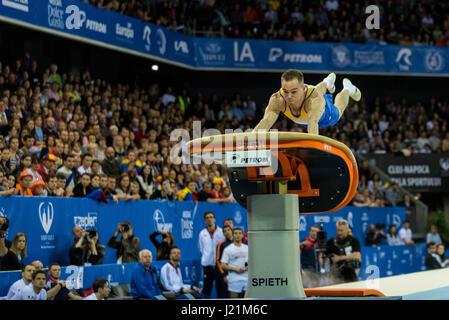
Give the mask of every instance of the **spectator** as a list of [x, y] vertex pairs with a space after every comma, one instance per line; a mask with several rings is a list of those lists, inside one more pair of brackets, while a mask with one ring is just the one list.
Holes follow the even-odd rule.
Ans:
[[131, 289], [131, 294], [134, 298], [139, 299], [148, 299], [157, 300], [163, 299], [161, 288], [159, 286], [158, 281], [158, 271], [156, 267], [152, 266], [152, 252], [146, 249], [139, 252], [139, 262], [137, 268], [133, 271], [130, 285]]
[[2, 256], [1, 265], [1, 271], [18, 270], [22, 270], [24, 266], [23, 260], [27, 254], [27, 247], [26, 243], [27, 241], [26, 237], [24, 233], [17, 233], [14, 237], [11, 246], [7, 251], [5, 255]]
[[86, 153], [82, 156], [81, 161], [82, 159], [82, 165], [77, 169], [80, 174], [82, 175], [85, 173], [92, 173], [91, 164], [92, 166], [93, 157], [91, 154], [87, 153]]
[[242, 243], [243, 237], [243, 230], [240, 228], [233, 228], [233, 243], [225, 248], [221, 260], [222, 267], [229, 272], [228, 279], [228, 290], [230, 294], [230, 298], [237, 298], [241, 295], [244, 295], [246, 290], [248, 279], [248, 246]]
[[77, 184], [73, 190], [73, 196], [79, 198], [83, 198], [93, 191], [93, 189], [91, 185], [90, 186], [91, 180], [90, 175], [87, 173], [83, 173], [80, 178], [80, 182]]
[[32, 275], [32, 279], [31, 286], [26, 286], [16, 295], [11, 298], [11, 300], [47, 300], [47, 291], [45, 290], [46, 282], [46, 272], [42, 270], [38, 270], [40, 271], [35, 271]]
[[323, 262], [322, 259], [321, 254], [318, 250], [318, 245], [317, 236], [319, 231], [319, 227], [315, 225], [311, 225], [309, 229], [309, 237], [300, 242], [300, 258], [302, 275], [304, 280], [309, 280], [308, 288], [313, 288], [319, 286], [319, 278], [320, 266]]
[[200, 289], [196, 286], [184, 284], [180, 268], [181, 252], [178, 247], [172, 247], [170, 251], [169, 257], [169, 261], [161, 268], [161, 275], [160, 277], [162, 286], [165, 291], [173, 292], [178, 297], [184, 294], [192, 294], [196, 299], [201, 297], [200, 293], [201, 293]]
[[430, 227], [430, 231], [427, 233], [426, 238], [426, 243], [434, 242], [437, 246], [438, 245], [442, 243], [442, 241], [438, 232], [437, 226], [433, 224], [431, 224]]
[[57, 160], [59, 160], [55, 155], [47, 153], [43, 158], [39, 170], [37, 171], [44, 181], [45, 181], [46, 178], [48, 174], [54, 174], [54, 168]]
[[403, 244], [414, 246], [415, 244], [414, 240], [412, 240], [412, 232], [410, 228], [410, 225], [408, 220], [406, 220], [403, 222], [403, 226], [399, 231], [399, 238], [402, 240]]
[[29, 172], [25, 170], [23, 171], [22, 171], [18, 179], [18, 183], [19, 182], [16, 186], [16, 190], [18, 195], [27, 196], [32, 196], [33, 194], [31, 189], [32, 185], [33, 178], [31, 174], [27, 173]]
[[369, 229], [366, 236], [366, 245], [369, 246], [378, 246], [382, 244], [382, 242], [383, 238], [387, 238], [385, 234], [382, 229], [382, 225], [378, 224], [376, 226], [370, 223], [369, 228]]
[[33, 183], [37, 180], [39, 180], [44, 181], [44, 180], [38, 171], [39, 171], [40, 166], [40, 162], [38, 157], [36, 156], [32, 156], [31, 163], [31, 167], [26, 171], [32, 175], [33, 179]]
[[80, 266], [85, 265], [98, 265], [103, 263], [103, 259], [105, 252], [105, 247], [98, 242], [99, 236], [98, 231], [94, 229], [86, 230], [82, 230], [80, 236], [76, 242], [72, 246], [69, 253], [70, 257], [71, 265], [75, 265]]
[[[137, 236], [133, 235], [133, 229], [131, 224], [129, 221], [125, 221], [117, 226], [117, 230], [109, 240], [107, 244], [109, 248], [117, 249], [116, 255], [118, 260], [116, 262], [120, 264], [122, 263], [139, 262], [140, 240]], [[121, 232], [122, 236], [120, 240], [115, 240]]]
[[[152, 233], [149, 237], [151, 241], [156, 248], [156, 259], [157, 261], [162, 260], [169, 260], [170, 256], [170, 251], [175, 245], [175, 241], [173, 236], [172, 233], [164, 230], [160, 230], [162, 231], [156, 231]], [[155, 238], [159, 235], [161, 235], [162, 240], [160, 242]]]
[[41, 180], [36, 180], [33, 184], [31, 188], [31, 191], [34, 196], [40, 196], [44, 197], [47, 196], [46, 191], [46, 184]]
[[145, 164], [142, 169], [140, 174], [137, 176], [137, 180], [140, 186], [140, 194], [143, 199], [145, 199], [149, 200], [150, 198], [153, 193], [153, 173], [152, 166], [148, 164]]
[[439, 244], [438, 246], [437, 244], [436, 254], [437, 252], [438, 258], [437, 256], [439, 262], [443, 268], [448, 266], [449, 264], [449, 259], [446, 259], [445, 256], [445, 247], [443, 244]]
[[194, 181], [190, 181], [187, 185], [187, 187], [182, 190], [181, 191], [178, 196], [178, 201], [198, 201], [196, 190], [196, 184]]
[[428, 243], [427, 244], [427, 254], [425, 260], [425, 265], [427, 270], [439, 269], [443, 267], [441, 265], [437, 258], [438, 256], [436, 253], [436, 245], [434, 242], [430, 242]]
[[36, 270], [35, 266], [31, 264], [30, 264], [23, 266], [22, 273], [22, 279], [18, 280], [11, 285], [5, 298], [7, 300], [11, 300], [15, 296], [19, 296], [22, 290], [26, 287], [31, 287], [32, 285], [32, 276], [33, 274]]
[[387, 241], [388, 245], [393, 246], [405, 245], [401, 239], [398, 234], [397, 230], [396, 225], [393, 224], [389, 226], [387, 236]]
[[[69, 290], [66, 286], [65, 281], [60, 281], [61, 272], [61, 268], [59, 263], [51, 263], [48, 267], [48, 273], [49, 277], [47, 283], [46, 282], [47, 298], [49, 300], [83, 300], [83, 298]], [[53, 291], [58, 290], [58, 292], [53, 296], [49, 298], [49, 292]], [[58, 289], [53, 289], [58, 286]]]
[[204, 215], [206, 226], [206, 228], [201, 231], [199, 235], [199, 247], [201, 255], [201, 264], [203, 267], [203, 294], [207, 297], [211, 296], [212, 289], [214, 282], [218, 294], [221, 290], [220, 273], [216, 264], [216, 251], [218, 243], [225, 239], [221, 228], [215, 224], [216, 219], [213, 212], [208, 211]]
[[227, 285], [228, 281], [228, 271], [223, 269], [221, 265], [221, 260], [223, 253], [224, 249], [228, 246], [233, 243], [233, 239], [232, 232], [233, 226], [227, 225], [223, 225], [222, 231], [225, 239], [220, 242], [217, 246], [216, 260], [216, 264], [220, 273], [221, 278], [219, 281], [223, 283], [219, 286], [222, 290], [217, 293], [217, 298], [229, 298], [229, 294]]
[[31, 264], [32, 265], [35, 267], [35, 270], [43, 270], [43, 266], [42, 262], [38, 260], [34, 260]]
[[104, 279], [97, 279], [92, 283], [93, 293], [83, 299], [84, 300], [105, 300], [109, 295], [111, 291], [108, 280]]
[[119, 176], [121, 172], [120, 167], [120, 160], [115, 156], [115, 152], [114, 148], [110, 147], [107, 147], [106, 150], [105, 155], [105, 159], [101, 162], [103, 172], [110, 176]]
[[401, 199], [401, 194], [398, 187], [397, 183], [392, 183], [390, 187], [386, 189], [385, 195], [387, 204], [391, 206], [396, 206]]

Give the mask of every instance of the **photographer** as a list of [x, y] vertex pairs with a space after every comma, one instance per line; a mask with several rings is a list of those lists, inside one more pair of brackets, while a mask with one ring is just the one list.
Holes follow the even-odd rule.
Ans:
[[103, 263], [103, 259], [105, 252], [105, 247], [98, 242], [99, 236], [97, 230], [93, 229], [88, 230], [82, 230], [79, 238], [75, 242], [70, 249], [69, 255], [71, 264], [80, 266], [86, 264], [97, 265]]
[[383, 239], [386, 239], [386, 235], [384, 231], [382, 229], [386, 227], [386, 225], [384, 224], [379, 224], [379, 223], [374, 226], [373, 224], [369, 225], [369, 229], [366, 235], [366, 245], [369, 246], [377, 246], [382, 244]]
[[[126, 221], [118, 225], [117, 230], [109, 240], [107, 244], [110, 248], [118, 249], [116, 254], [117, 258], [117, 263], [126, 263], [137, 262], [139, 261], [140, 241], [138, 237], [133, 235], [133, 229], [130, 222]], [[120, 240], [115, 240], [121, 232], [122, 236]]]
[[[175, 246], [175, 241], [173, 236], [171, 232], [165, 231], [156, 231], [149, 235], [149, 238], [156, 248], [156, 260], [169, 260], [170, 258], [170, 253], [171, 249]], [[160, 242], [156, 239], [157, 235], [161, 235], [161, 242]]]
[[361, 264], [361, 249], [359, 240], [349, 234], [349, 229], [348, 222], [342, 219], [338, 221], [336, 225], [337, 231], [337, 235], [329, 240], [327, 243], [326, 256], [330, 258], [331, 265], [330, 269], [331, 275], [337, 283], [344, 282], [351, 282], [356, 281]]

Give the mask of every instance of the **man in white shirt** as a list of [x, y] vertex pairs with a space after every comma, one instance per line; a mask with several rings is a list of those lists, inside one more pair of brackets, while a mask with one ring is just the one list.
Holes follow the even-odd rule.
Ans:
[[214, 280], [217, 291], [217, 293], [220, 292], [222, 283], [220, 280], [220, 272], [216, 264], [216, 249], [218, 244], [225, 239], [221, 228], [215, 224], [216, 219], [213, 212], [208, 211], [203, 215], [206, 223], [206, 228], [201, 231], [199, 235], [199, 247], [201, 255], [201, 264], [203, 267], [203, 293], [206, 297], [210, 297], [212, 290]]
[[248, 260], [248, 246], [242, 243], [243, 237], [243, 230], [240, 228], [233, 228], [233, 243], [225, 248], [221, 260], [221, 264], [223, 269], [228, 271], [228, 290], [230, 293], [230, 298], [239, 298], [240, 294], [244, 295], [247, 286], [248, 276], [248, 268], [247, 264]]
[[410, 228], [409, 222], [410, 221], [406, 220], [403, 222], [403, 226], [400, 230], [399, 233], [399, 237], [403, 242], [403, 243], [407, 245], [414, 246], [415, 243], [414, 242], [412, 239], [412, 232]]
[[28, 286], [28, 287], [32, 287], [32, 276], [33, 274], [36, 270], [35, 266], [31, 264], [25, 265], [22, 271], [22, 279], [16, 281], [9, 289], [8, 293], [6, 297], [6, 300], [11, 300], [12, 296], [19, 295], [24, 288]]
[[161, 268], [160, 276], [161, 282], [165, 290], [173, 292], [178, 296], [182, 294], [192, 294], [197, 298], [200, 293], [200, 289], [195, 286], [188, 285], [184, 284], [180, 267], [181, 252], [178, 247], [174, 247], [170, 249], [169, 261]]
[[11, 300], [47, 300], [47, 292], [45, 289], [46, 283], [46, 279], [47, 275], [45, 271], [41, 270], [33, 272], [32, 279], [32, 286], [25, 286], [21, 292], [11, 298]]
[[104, 279], [98, 279], [94, 281], [92, 286], [94, 292], [90, 295], [83, 299], [85, 300], [106, 300], [104, 299], [110, 295], [111, 289], [109, 285], [108, 280]]

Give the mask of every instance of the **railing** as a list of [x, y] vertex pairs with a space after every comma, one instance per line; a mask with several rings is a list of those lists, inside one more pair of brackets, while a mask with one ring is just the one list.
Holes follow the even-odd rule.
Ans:
[[[411, 201], [415, 204], [415, 208], [412, 208], [411, 214], [407, 214], [408, 218], [410, 221], [410, 226], [413, 231], [413, 238], [418, 239], [424, 239], [427, 231], [428, 219], [428, 206], [423, 202], [415, 198], [415, 196], [406, 189], [398, 185], [398, 188], [402, 195], [406, 194], [410, 197]], [[357, 160], [362, 161], [366, 161], [372, 171], [379, 174], [382, 181], [387, 182], [391, 184], [394, 183], [388, 174], [386, 173], [378, 167], [371, 161], [359, 153], [355, 153]]]

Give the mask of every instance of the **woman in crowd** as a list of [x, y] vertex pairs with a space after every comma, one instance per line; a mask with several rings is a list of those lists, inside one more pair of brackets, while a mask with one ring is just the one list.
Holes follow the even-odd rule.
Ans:
[[436, 252], [439, 258], [439, 261], [441, 265], [443, 268], [449, 266], [449, 259], [446, 259], [445, 256], [445, 248], [444, 244], [441, 244], [437, 245], [437, 250]]
[[26, 241], [26, 237], [24, 233], [17, 233], [14, 237], [12, 242], [11, 247], [3, 258], [1, 264], [2, 266], [1, 271], [16, 270], [22, 270], [24, 264], [23, 259], [26, 257], [27, 253]]
[[387, 241], [388, 245], [392, 246], [396, 246], [403, 245], [403, 243], [398, 234], [396, 225], [393, 224], [389, 226], [387, 236]]
[[143, 199], [150, 199], [151, 196], [153, 192], [153, 173], [152, 166], [148, 164], [145, 164], [140, 173], [141, 174], [137, 176], [137, 182], [139, 183], [140, 187], [140, 194]]

